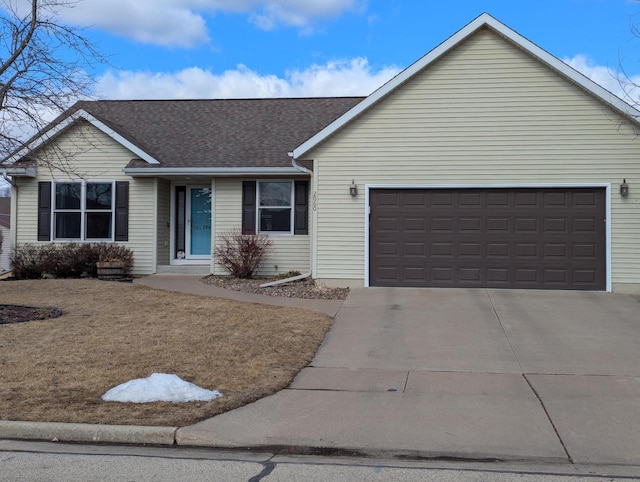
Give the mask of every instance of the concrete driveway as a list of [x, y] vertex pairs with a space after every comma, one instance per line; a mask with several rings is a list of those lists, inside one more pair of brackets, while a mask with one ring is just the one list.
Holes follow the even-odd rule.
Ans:
[[333, 327], [310, 366], [303, 370], [288, 389], [248, 406], [178, 431], [177, 443], [231, 447], [246, 446], [295, 446], [375, 453], [480, 459], [555, 461], [561, 463], [640, 464], [640, 303], [627, 296], [607, 293], [492, 290], [400, 289], [372, 288], [353, 291], [339, 311]]

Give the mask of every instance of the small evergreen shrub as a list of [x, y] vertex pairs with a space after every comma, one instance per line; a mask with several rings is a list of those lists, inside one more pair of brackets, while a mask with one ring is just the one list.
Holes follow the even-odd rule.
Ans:
[[271, 241], [267, 236], [256, 234], [243, 234], [240, 229], [234, 229], [223, 233], [219, 236], [214, 253], [217, 262], [221, 265], [234, 277], [247, 279], [252, 278], [255, 272], [270, 250], [272, 245]]
[[96, 263], [102, 261], [121, 261], [125, 270], [125, 274], [129, 275], [133, 264], [133, 252], [124, 246], [111, 243], [62, 243], [39, 245], [24, 244], [15, 247], [11, 255], [11, 263], [14, 276], [21, 279], [36, 279], [45, 277], [56, 278], [66, 278], [97, 277]]

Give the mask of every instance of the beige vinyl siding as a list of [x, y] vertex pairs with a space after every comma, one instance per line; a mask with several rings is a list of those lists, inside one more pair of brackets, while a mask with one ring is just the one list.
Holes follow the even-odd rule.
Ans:
[[[272, 250], [259, 271], [258, 275], [273, 275], [287, 272], [291, 270], [297, 270], [303, 273], [309, 271], [310, 263], [310, 240], [308, 235], [273, 235], [269, 237], [273, 240]], [[241, 227], [242, 213], [242, 179], [233, 179], [217, 178], [215, 182], [214, 221], [215, 231], [218, 236], [222, 232]], [[214, 274], [226, 274], [225, 270], [213, 260], [213, 270]]]
[[58, 146], [66, 152], [74, 153], [72, 161], [76, 176], [56, 171], [52, 172], [45, 167], [39, 167], [36, 179], [17, 178], [17, 227], [16, 240], [17, 244], [31, 243], [38, 244], [37, 237], [37, 214], [38, 182], [58, 180], [58, 181], [83, 178], [87, 180], [106, 180], [129, 181], [129, 241], [120, 243], [134, 250], [133, 274], [148, 274], [154, 272], [153, 253], [155, 247], [150, 240], [154, 239], [155, 226], [154, 221], [154, 179], [136, 179], [125, 175], [122, 170], [135, 155], [86, 122], [81, 122], [79, 125], [70, 129], [56, 140]]
[[170, 265], [170, 238], [171, 234], [170, 223], [171, 189], [171, 184], [168, 180], [157, 179], [157, 265]]
[[[317, 279], [364, 279], [365, 245], [365, 184], [454, 185], [476, 184], [607, 183], [612, 184], [612, 283], [640, 283], [640, 143], [633, 128], [606, 105], [487, 28], [481, 30], [390, 94], [307, 155], [304, 159], [315, 159], [318, 179], [317, 206]], [[618, 187], [624, 177], [629, 182], [631, 195], [625, 200], [618, 193]], [[358, 198], [351, 198], [347, 189], [353, 178], [360, 190]]]

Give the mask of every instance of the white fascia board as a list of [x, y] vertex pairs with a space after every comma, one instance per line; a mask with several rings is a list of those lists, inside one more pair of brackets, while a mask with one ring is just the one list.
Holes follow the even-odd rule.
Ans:
[[73, 124], [80, 119], [84, 119], [105, 134], [150, 164], [159, 164], [159, 161], [132, 143], [87, 112], [83, 109], [79, 109], [71, 115], [66, 118], [50, 130], [43, 134], [27, 145], [18, 151], [5, 162], [9, 163], [13, 163], [20, 159], [30, 152], [37, 149], [58, 135]]
[[293, 150], [291, 154], [294, 159], [299, 159], [319, 144], [394, 90], [480, 29], [486, 26], [492, 29], [547, 65], [597, 97], [614, 109], [638, 123], [640, 116], [640, 111], [636, 109], [621, 99], [514, 31], [487, 13], [484, 13], [478, 17], [389, 81], [347, 112], [302, 144]]
[[243, 176], [307, 176], [309, 174], [293, 168], [286, 167], [260, 168], [240, 167], [238, 168], [124, 168], [124, 173], [133, 177], [151, 177], [173, 175], [178, 176], [182, 175], [187, 176]]
[[2, 167], [0, 170], [0, 174], [9, 176], [18, 177], [26, 177], [35, 178], [37, 173], [36, 167]]

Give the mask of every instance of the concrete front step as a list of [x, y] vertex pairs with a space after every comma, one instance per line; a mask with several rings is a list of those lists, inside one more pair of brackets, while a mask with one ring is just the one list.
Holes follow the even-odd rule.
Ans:
[[167, 265], [157, 266], [156, 272], [159, 274], [182, 274], [201, 275], [205, 275], [210, 274], [210, 264], [204, 264], [202, 265]]

